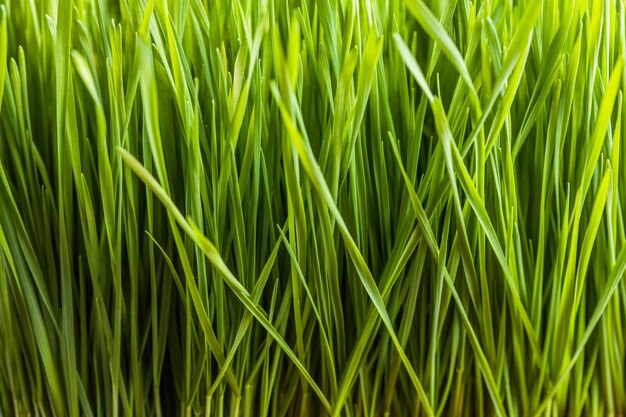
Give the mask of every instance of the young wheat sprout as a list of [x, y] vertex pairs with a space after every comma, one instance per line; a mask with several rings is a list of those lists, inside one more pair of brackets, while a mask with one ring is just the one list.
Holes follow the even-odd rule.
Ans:
[[626, 14], [621, 0], [0, 0], [0, 416], [170, 417], [615, 416], [626, 416], [626, 166], [625, 158]]

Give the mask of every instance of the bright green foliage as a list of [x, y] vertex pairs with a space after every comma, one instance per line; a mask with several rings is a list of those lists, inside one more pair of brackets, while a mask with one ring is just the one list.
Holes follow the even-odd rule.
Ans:
[[626, 181], [625, 150], [626, 16], [622, 0], [0, 0], [0, 416], [243, 416], [593, 416], [626, 414]]

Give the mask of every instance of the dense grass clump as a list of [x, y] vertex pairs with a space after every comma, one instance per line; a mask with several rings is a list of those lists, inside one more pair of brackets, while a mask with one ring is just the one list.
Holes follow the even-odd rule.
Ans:
[[0, 416], [337, 416], [535, 416], [626, 415], [626, 223], [625, 111], [622, 90], [626, 83], [626, 16], [622, 0], [17, 0], [0, 0]]

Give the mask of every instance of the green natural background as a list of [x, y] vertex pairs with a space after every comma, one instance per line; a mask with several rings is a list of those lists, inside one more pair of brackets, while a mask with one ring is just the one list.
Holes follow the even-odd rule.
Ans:
[[624, 110], [626, 30], [624, 0], [16, 0], [0, 0], [0, 416], [277, 416], [593, 416], [626, 414], [626, 272]]

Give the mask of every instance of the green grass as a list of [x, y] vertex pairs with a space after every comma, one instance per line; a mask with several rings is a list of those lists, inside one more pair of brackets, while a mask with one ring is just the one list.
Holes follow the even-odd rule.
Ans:
[[623, 0], [91, 0], [0, 0], [0, 416], [182, 416], [343, 416], [569, 416], [626, 415], [626, 174], [624, 146], [626, 115], [622, 90], [626, 83], [626, 14]]

